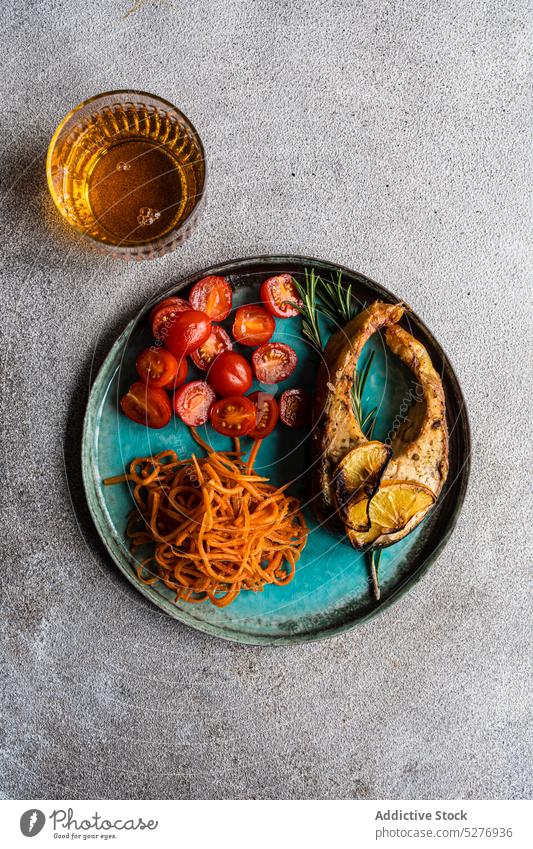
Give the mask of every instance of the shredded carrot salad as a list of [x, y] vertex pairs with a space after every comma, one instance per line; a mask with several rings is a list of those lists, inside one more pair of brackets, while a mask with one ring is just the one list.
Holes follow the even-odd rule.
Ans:
[[208, 600], [219, 608], [229, 605], [242, 590], [261, 591], [266, 584], [286, 585], [294, 578], [295, 565], [306, 543], [308, 531], [299, 500], [285, 492], [289, 484], [278, 488], [268, 483], [268, 478], [254, 474], [253, 467], [262, 440], [255, 441], [247, 461], [243, 460], [239, 442], [235, 439], [235, 451], [217, 453], [191, 428], [192, 434], [208, 455], [180, 460], [174, 450], [167, 450], [153, 456], [133, 459], [126, 474], [106, 479], [103, 484], [110, 485], [128, 481], [132, 484], [135, 507], [130, 514], [127, 529], [132, 554], [146, 544], [154, 544], [153, 552], [137, 564], [137, 576], [146, 584], [153, 584], [160, 580], [176, 593], [175, 601], [202, 602]]

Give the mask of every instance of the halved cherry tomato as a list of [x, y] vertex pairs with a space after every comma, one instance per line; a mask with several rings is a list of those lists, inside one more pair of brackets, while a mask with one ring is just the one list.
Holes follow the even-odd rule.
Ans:
[[168, 395], [162, 388], [153, 388], [141, 382], [136, 382], [131, 386], [126, 395], [121, 398], [120, 405], [122, 410], [126, 416], [135, 422], [153, 428], [161, 428], [169, 423], [172, 411]]
[[224, 351], [216, 357], [208, 372], [208, 381], [218, 395], [225, 396], [241, 395], [248, 391], [251, 386], [253, 378], [252, 370], [247, 360], [241, 355], [232, 351]]
[[302, 389], [293, 389], [285, 390], [281, 395], [279, 405], [280, 417], [283, 422], [290, 427], [303, 427], [309, 424], [311, 419], [311, 412], [312, 400], [310, 395]]
[[195, 350], [207, 340], [211, 332], [211, 322], [208, 316], [203, 312], [194, 310], [188, 310], [177, 314], [168, 326], [168, 330], [164, 339], [164, 344], [178, 359]]
[[221, 321], [229, 315], [232, 304], [232, 289], [225, 277], [213, 275], [201, 279], [191, 288], [189, 299], [193, 308], [204, 312], [214, 321]]
[[252, 356], [252, 361], [255, 374], [258, 380], [267, 384], [272, 384], [280, 382], [284, 380], [292, 374], [298, 362], [296, 353], [289, 345], [279, 342], [272, 342], [264, 345], [255, 350]]
[[182, 385], [185, 381], [187, 377], [188, 369], [188, 365], [187, 360], [184, 355], [179, 361], [179, 365], [178, 372], [175, 378], [172, 382], [167, 388], [170, 389], [175, 389]]
[[162, 335], [166, 335], [166, 327], [175, 317], [179, 313], [188, 310], [192, 308], [189, 302], [182, 298], [176, 296], [167, 298], [155, 305], [150, 314], [149, 319], [153, 334], [157, 339]]
[[215, 393], [208, 384], [203, 381], [199, 380], [187, 383], [178, 389], [173, 396], [173, 404], [174, 410], [184, 423], [190, 426], [196, 426], [204, 424], [208, 420], [211, 407], [216, 399]]
[[276, 401], [272, 395], [259, 390], [252, 393], [247, 397], [254, 403], [256, 410], [256, 415], [255, 426], [247, 435], [257, 439], [262, 439], [271, 433], [277, 423], [278, 417], [278, 406]]
[[226, 350], [230, 350], [232, 346], [231, 340], [227, 332], [220, 326], [216, 325], [212, 325], [211, 333], [207, 340], [198, 349], [192, 353], [191, 357], [195, 365], [203, 371], [207, 371], [214, 360], [219, 354]]
[[275, 316], [281, 318], [286, 318], [296, 316], [300, 313], [292, 304], [295, 303], [301, 306], [303, 303], [299, 295], [291, 275], [285, 273], [270, 277], [262, 283], [260, 290], [261, 298], [267, 309]]
[[238, 308], [236, 312], [232, 331], [235, 339], [242, 344], [248, 346], [258, 346], [268, 341], [274, 333], [275, 327], [275, 321], [271, 314], [263, 307], [256, 305], [247, 305]]
[[242, 436], [248, 434], [254, 426], [256, 421], [256, 409], [254, 404], [249, 398], [238, 395], [224, 398], [218, 401], [212, 406], [210, 414], [210, 421], [215, 430], [223, 434], [230, 436]]
[[144, 350], [139, 356], [136, 361], [136, 368], [141, 380], [153, 387], [158, 388], [165, 388], [174, 382], [180, 368], [180, 364], [173, 354], [161, 347], [153, 347]]

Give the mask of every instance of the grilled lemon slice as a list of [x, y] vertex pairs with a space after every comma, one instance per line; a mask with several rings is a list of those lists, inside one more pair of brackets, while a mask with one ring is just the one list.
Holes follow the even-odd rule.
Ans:
[[360, 533], [369, 531], [371, 527], [371, 521], [369, 517], [369, 511], [370, 497], [366, 495], [362, 495], [358, 500], [355, 500], [346, 505], [343, 516], [346, 528]]
[[382, 485], [372, 499], [369, 510], [369, 514], [372, 525], [380, 526], [385, 534], [393, 533], [404, 528], [414, 516], [428, 509], [435, 502], [435, 497], [431, 490], [421, 484], [413, 482], [403, 482], [391, 481]]
[[391, 448], [378, 441], [371, 441], [362, 444], [348, 453], [336, 467], [333, 481], [336, 504], [342, 518], [351, 529], [363, 531], [370, 529], [370, 520], [368, 512], [369, 500], [376, 490], [391, 456]]
[[[381, 485], [370, 501], [368, 508], [368, 515], [371, 526], [362, 532], [354, 531], [348, 528], [348, 536], [353, 545], [357, 548], [364, 548], [376, 540], [379, 536], [392, 534], [401, 530], [409, 524], [414, 517], [426, 514], [435, 501], [435, 496], [429, 488], [415, 482], [405, 481], [388, 481]], [[382, 544], [387, 544], [385, 539]]]

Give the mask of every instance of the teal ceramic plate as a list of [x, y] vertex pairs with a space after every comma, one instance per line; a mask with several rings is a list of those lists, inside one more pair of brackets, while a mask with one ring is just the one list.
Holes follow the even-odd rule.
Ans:
[[[196, 605], [173, 602], [173, 593], [160, 582], [150, 587], [138, 581], [125, 538], [126, 519], [132, 503], [127, 485], [104, 487], [101, 479], [121, 473], [133, 457], [150, 455], [170, 446], [184, 457], [197, 448], [186, 426], [176, 419], [162, 430], [150, 430], [127, 419], [119, 410], [118, 400], [136, 378], [135, 360], [139, 352], [152, 342], [147, 319], [151, 302], [117, 339], [92, 386], [84, 424], [82, 462], [87, 500], [97, 529], [116, 565], [144, 596], [173, 617], [201, 631], [230, 640], [251, 644], [296, 643], [330, 636], [354, 627], [387, 608], [424, 574], [450, 536], [463, 501], [469, 472], [470, 438], [466, 408], [459, 384], [447, 357], [425, 325], [411, 311], [404, 322], [427, 347], [445, 387], [450, 435], [450, 471], [448, 481], [436, 507], [414, 532], [400, 542], [383, 551], [380, 567], [381, 601], [375, 601], [369, 576], [368, 556], [354, 551], [338, 534], [319, 526], [308, 504], [305, 511], [311, 532], [305, 549], [298, 563], [294, 580], [287, 587], [267, 586], [262, 593], [243, 592], [228, 608], [218, 609], [207, 603]], [[234, 286], [234, 305], [259, 299], [259, 284], [268, 276], [286, 270], [301, 279], [306, 269], [314, 268], [323, 275], [336, 275], [339, 267], [314, 259], [280, 256], [239, 260], [201, 271], [177, 283], [156, 300], [184, 291], [195, 281], [209, 274], [224, 274]], [[385, 348], [378, 333], [367, 345], [376, 351], [363, 402], [365, 409], [380, 405], [374, 439], [385, 439], [397, 415], [406, 409], [413, 392], [409, 373]], [[262, 445], [256, 468], [280, 483], [295, 479], [294, 490], [305, 502], [309, 494], [309, 445], [305, 433], [280, 425]], [[278, 321], [274, 338], [293, 345], [300, 360], [296, 371], [277, 391], [300, 385], [312, 391], [317, 365], [316, 357], [301, 335], [299, 318]], [[389, 302], [399, 300], [374, 281], [342, 267], [344, 285], [352, 284], [352, 295], [363, 304], [378, 297]], [[229, 440], [204, 427], [202, 434], [218, 448], [229, 447]]]

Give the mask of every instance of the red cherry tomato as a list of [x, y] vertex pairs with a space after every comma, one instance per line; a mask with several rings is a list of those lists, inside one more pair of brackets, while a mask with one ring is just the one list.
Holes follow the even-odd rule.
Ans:
[[270, 277], [262, 283], [260, 290], [261, 298], [267, 309], [275, 316], [281, 318], [286, 318], [296, 316], [300, 313], [292, 304], [295, 303], [302, 307], [303, 303], [299, 295], [291, 275], [285, 273]]
[[182, 357], [179, 361], [179, 365], [178, 372], [174, 380], [167, 388], [170, 389], [175, 389], [182, 385], [185, 381], [187, 377], [188, 369], [188, 365], [186, 357]]
[[230, 350], [232, 346], [231, 340], [227, 332], [220, 326], [216, 325], [212, 325], [211, 333], [209, 337], [197, 350], [192, 353], [191, 357], [195, 365], [200, 369], [204, 371], [208, 371], [210, 366], [218, 355], [226, 350]]
[[165, 388], [174, 382], [180, 368], [180, 364], [176, 358], [168, 351], [163, 348], [154, 347], [145, 349], [139, 356], [136, 361], [136, 368], [141, 380], [153, 387], [158, 388]]
[[153, 428], [162, 428], [170, 421], [172, 410], [168, 396], [162, 388], [153, 388], [141, 382], [136, 382], [131, 386], [126, 395], [121, 398], [120, 405], [122, 410], [126, 416], [135, 422]]
[[230, 436], [242, 436], [248, 434], [254, 426], [256, 421], [256, 409], [254, 403], [246, 397], [238, 395], [224, 398], [216, 402], [211, 408], [210, 417], [211, 423], [215, 430], [223, 434]]
[[309, 424], [311, 419], [311, 412], [312, 400], [310, 395], [302, 389], [290, 389], [284, 391], [281, 395], [279, 405], [280, 417], [283, 422], [290, 427], [303, 427]]
[[248, 346], [256, 346], [267, 342], [273, 334], [275, 329], [275, 321], [268, 311], [261, 306], [253, 305], [246, 305], [238, 308], [236, 312], [232, 331], [235, 339], [242, 344]]
[[176, 413], [187, 426], [198, 426], [203, 424], [208, 420], [210, 410], [216, 399], [215, 394], [209, 385], [203, 381], [200, 380], [187, 383], [179, 388], [175, 393], [173, 397], [173, 406]]
[[169, 325], [164, 341], [165, 346], [179, 359], [195, 350], [207, 340], [211, 332], [211, 321], [205, 313], [194, 310], [188, 310], [177, 314]]
[[289, 345], [279, 342], [272, 342], [261, 346], [252, 354], [252, 361], [255, 374], [258, 380], [263, 383], [272, 384], [280, 382], [284, 380], [292, 374], [298, 362], [296, 353]]
[[216, 357], [208, 373], [208, 381], [218, 395], [223, 396], [242, 395], [250, 389], [253, 378], [252, 370], [249, 363], [243, 356], [232, 351], [224, 351]]
[[276, 401], [272, 395], [259, 390], [252, 393], [247, 397], [255, 404], [256, 412], [255, 427], [247, 434], [251, 437], [258, 439], [262, 439], [271, 433], [277, 423], [278, 417], [278, 406]]
[[204, 278], [198, 281], [191, 289], [189, 299], [193, 308], [204, 312], [214, 321], [221, 321], [229, 315], [232, 304], [232, 289], [225, 277], [213, 275]]
[[170, 324], [178, 313], [192, 309], [189, 302], [179, 297], [170, 297], [155, 305], [150, 314], [149, 319], [153, 334], [157, 339], [162, 335], [166, 335], [165, 327]]

